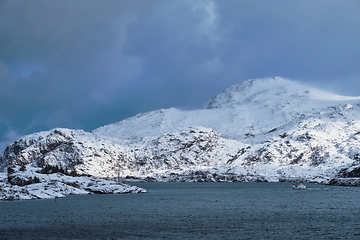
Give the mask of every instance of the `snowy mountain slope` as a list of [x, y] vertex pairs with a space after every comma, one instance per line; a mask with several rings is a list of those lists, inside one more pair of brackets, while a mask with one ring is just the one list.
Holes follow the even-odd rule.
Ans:
[[215, 167], [223, 164], [236, 153], [238, 147], [243, 147], [244, 145], [238, 142], [225, 139], [211, 129], [207, 129], [202, 127], [196, 128], [188, 128], [180, 129], [171, 133], [167, 133], [159, 137], [150, 138], [146, 138], [136, 144], [128, 146], [120, 146], [109, 138], [108, 139], [102, 138], [96, 135], [79, 130], [61, 129], [55, 129], [50, 131], [37, 133], [23, 137], [8, 146], [1, 157], [1, 170], [3, 171], [8, 167], [14, 165], [22, 166], [30, 163], [36, 167], [44, 168], [47, 166], [58, 166], [65, 170], [69, 173], [74, 170], [77, 174], [88, 175], [102, 177], [115, 177], [133, 175], [138, 177], [148, 175], [154, 172], [165, 172], [171, 170], [176, 170], [180, 171], [184, 170], [195, 169], [199, 167]]
[[301, 118], [317, 117], [322, 115], [339, 114], [342, 109], [351, 108], [355, 107], [360, 108], [356, 104], [360, 103], [360, 97], [346, 97], [340, 96], [304, 86], [294, 82], [277, 77], [268, 79], [244, 81], [227, 89], [222, 93], [216, 96], [206, 104], [202, 110], [182, 111], [173, 108], [169, 109], [140, 114], [117, 123], [108, 125], [94, 130], [93, 133], [102, 136], [109, 136], [123, 140], [128, 140], [131, 142], [135, 142], [142, 138], [161, 134], [172, 131], [173, 129], [191, 126], [201, 126], [213, 129], [228, 139], [242, 140], [248, 136], [262, 134], [284, 125], [289, 124], [293, 121], [297, 121]]
[[59, 129], [54, 129], [50, 131], [41, 132], [25, 136], [16, 141], [7, 147], [3, 153], [2, 160], [0, 163], [0, 170], [4, 171], [10, 164], [21, 165], [25, 165], [31, 163], [38, 167], [43, 167], [47, 165], [63, 167], [63, 169], [67, 168], [69, 172], [74, 169], [81, 174], [88, 174], [94, 176], [106, 176], [107, 173], [113, 171], [114, 163], [103, 158], [103, 155], [109, 156], [109, 158], [120, 158], [126, 150], [126, 147], [119, 146], [102, 138], [81, 130]]
[[[357, 158], [359, 151], [359, 143], [356, 135], [360, 130], [360, 97], [349, 97], [337, 95], [299, 84], [295, 82], [276, 77], [259, 80], [249, 80], [230, 87], [206, 103], [203, 109], [184, 112], [174, 109], [160, 110], [138, 115], [120, 122], [102, 127], [92, 132], [97, 135], [114, 137], [134, 144], [142, 138], [157, 136], [177, 128], [188, 126], [203, 126], [212, 129], [227, 139], [231, 139], [250, 147], [247, 151], [230, 164], [234, 167], [250, 166], [254, 168], [261, 168], [266, 165], [267, 170], [274, 169], [270, 175], [277, 175], [289, 178], [304, 177], [316, 178], [320, 174], [323, 178], [334, 176], [342, 168], [357, 164]], [[248, 171], [258, 172], [262, 170], [253, 169]], [[238, 147], [239, 151], [244, 147]]]
[[202, 109], [190, 111], [181, 111], [173, 108], [140, 114], [117, 123], [101, 127], [89, 133], [80, 130], [58, 129], [26, 136], [9, 145], [0, 158], [0, 169], [4, 170], [10, 165], [32, 164], [42, 168], [48, 165], [55, 165], [74, 170], [78, 173], [106, 177], [123, 177], [146, 178], [161, 181], [199, 181], [205, 179], [211, 181], [277, 181], [297, 179], [326, 183], [338, 175], [353, 176], [360, 166], [360, 97], [350, 97], [340, 96], [319, 90], [277, 77], [258, 80], [248, 80], [230, 87], [207, 102]]

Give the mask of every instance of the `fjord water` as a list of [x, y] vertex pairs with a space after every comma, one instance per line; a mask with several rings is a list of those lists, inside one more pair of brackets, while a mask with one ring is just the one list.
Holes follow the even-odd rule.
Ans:
[[291, 183], [136, 183], [135, 185], [148, 189], [150, 193], [144, 194], [110, 195], [78, 195], [60, 199], [19, 201], [7, 202], [0, 202], [0, 239], [68, 239], [227, 239], [360, 239], [360, 188], [340, 187], [308, 184], [306, 190], [291, 190]]

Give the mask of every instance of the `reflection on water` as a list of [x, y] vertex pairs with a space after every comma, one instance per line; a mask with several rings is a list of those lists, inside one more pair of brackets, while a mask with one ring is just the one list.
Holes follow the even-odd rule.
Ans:
[[291, 190], [291, 183], [136, 183], [135, 185], [148, 189], [149, 194], [113, 195], [85, 195], [69, 196], [63, 199], [21, 201], [7, 202], [0, 202], [0, 239], [72, 238], [83, 239], [115, 239], [119, 238], [132, 239], [239, 239], [287, 239], [291, 238], [304, 239], [327, 239], [346, 238], [353, 239], [360, 238], [360, 206], [358, 202], [360, 195], [360, 188], [338, 187], [307, 184], [307, 190]]

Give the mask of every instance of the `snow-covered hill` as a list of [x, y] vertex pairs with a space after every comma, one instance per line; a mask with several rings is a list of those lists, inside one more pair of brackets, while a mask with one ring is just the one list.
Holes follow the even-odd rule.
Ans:
[[277, 181], [299, 179], [310, 181], [327, 183], [336, 176], [347, 176], [356, 177], [360, 163], [360, 97], [345, 97], [326, 92], [291, 81], [277, 77], [259, 80], [248, 80], [230, 87], [207, 102], [201, 110], [181, 111], [173, 108], [154, 111], [137, 115], [119, 122], [98, 128], [89, 133], [80, 130], [58, 129], [26, 136], [9, 145], [0, 158], [0, 169], [4, 171], [10, 165], [32, 164], [41, 168], [50, 165], [56, 165], [81, 174], [106, 177], [127, 177], [134, 180], [140, 178], [149, 180], [168, 181]]

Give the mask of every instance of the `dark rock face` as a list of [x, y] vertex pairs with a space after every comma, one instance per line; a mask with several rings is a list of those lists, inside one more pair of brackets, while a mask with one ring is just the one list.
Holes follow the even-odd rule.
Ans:
[[3, 171], [14, 162], [16, 161], [16, 156], [20, 156], [18, 155], [22, 152], [21, 151], [27, 148], [27, 145], [21, 140], [17, 141], [16, 141], [10, 145], [6, 147], [6, 148], [4, 151], [2, 156], [0, 156], [0, 171]]
[[349, 172], [345, 171], [342, 171], [338, 174], [343, 178], [355, 178], [360, 177], [360, 168], [357, 168], [353, 169], [353, 170]]
[[331, 180], [328, 185], [343, 186], [349, 186], [356, 187], [360, 187], [360, 178], [335, 178]]
[[40, 183], [41, 182], [39, 178], [35, 176], [26, 177], [14, 175], [10, 175], [8, 178], [8, 181], [11, 185], [24, 186], [36, 183]]
[[162, 181], [169, 182], [268, 182], [263, 176], [258, 175], [246, 174], [246, 175], [231, 173], [232, 172], [226, 173], [220, 173], [212, 172], [205, 170], [195, 170], [193, 171], [187, 171], [179, 173], [172, 173], [164, 175], [155, 175], [154, 177], [138, 178], [130, 176], [125, 177], [125, 180], [128, 180], [136, 182], [164, 182]]
[[349, 171], [347, 168], [340, 170], [338, 174], [338, 177], [330, 180], [328, 184], [330, 185], [341, 186], [355, 186], [359, 187], [360, 185], [360, 167], [356, 167]]
[[[84, 132], [81, 130], [55, 129], [48, 132], [46, 136], [40, 133], [32, 134], [30, 138], [26, 136], [14, 142], [8, 146], [0, 157], [0, 171], [4, 171], [8, 167], [16, 165], [22, 166], [34, 162], [38, 167], [42, 167], [46, 165], [63, 165], [59, 162], [64, 162], [64, 159], [67, 160], [67, 166], [71, 168], [81, 163], [81, 161], [76, 153], [80, 151], [75, 143], [79, 142], [76, 137]], [[50, 155], [55, 156], [61, 156], [57, 162], [53, 162], [50, 164], [47, 162]]]

